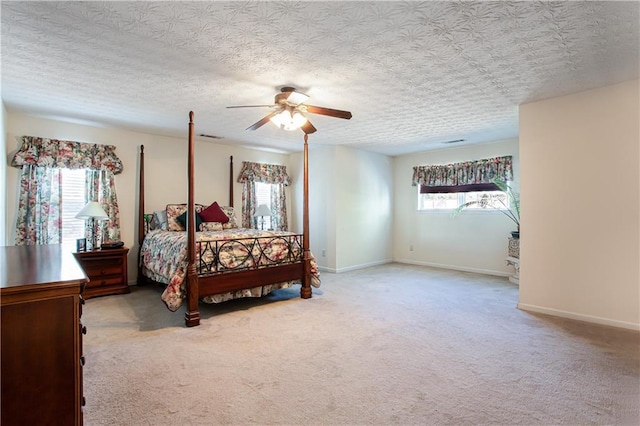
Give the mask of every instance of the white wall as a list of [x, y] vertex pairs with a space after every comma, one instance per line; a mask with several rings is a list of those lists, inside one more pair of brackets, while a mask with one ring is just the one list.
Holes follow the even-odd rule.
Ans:
[[413, 166], [446, 164], [509, 155], [513, 156], [514, 174], [514, 190], [519, 191], [519, 163], [518, 140], [512, 139], [477, 145], [462, 146], [395, 157], [394, 174], [395, 213], [394, 228], [394, 259], [398, 262], [506, 276], [513, 273], [513, 269], [505, 264], [509, 233], [515, 230], [515, 226], [503, 213], [483, 211], [464, 211], [453, 219], [448, 211], [418, 211], [418, 188], [411, 185]]
[[[117, 146], [116, 152], [123, 162], [124, 171], [116, 176], [116, 185], [120, 214], [122, 240], [131, 250], [129, 254], [129, 282], [135, 281], [137, 274], [136, 264], [137, 252], [137, 221], [139, 150], [140, 145], [145, 145], [145, 212], [164, 209], [167, 203], [181, 203], [187, 201], [187, 115], [185, 114], [185, 139], [177, 139], [110, 128], [102, 128], [51, 120], [9, 112], [6, 131], [8, 135], [6, 150], [9, 161], [19, 147], [18, 139], [24, 135], [111, 145]], [[195, 197], [197, 203], [209, 204], [216, 200], [222, 205], [229, 205], [229, 156], [234, 155], [234, 204], [240, 222], [242, 184], [235, 182], [243, 160], [288, 165], [289, 155], [247, 149], [232, 145], [227, 145], [195, 140], [196, 160], [195, 170], [196, 174]], [[6, 208], [7, 222], [6, 245], [14, 245], [19, 173], [18, 168], [8, 167], [6, 184], [7, 198]], [[195, 123], [196, 135], [198, 127], [196, 115]]]
[[389, 156], [338, 146], [335, 149], [335, 166], [337, 174], [335, 185], [336, 208], [335, 220], [336, 240], [335, 251], [337, 272], [341, 272], [391, 262], [392, 258], [393, 188], [393, 159]]
[[[5, 156], [5, 161], [2, 161], [0, 165], [0, 173], [1, 181], [6, 183], [0, 187], [0, 245], [4, 245], [6, 237], [7, 223], [6, 207], [7, 199], [7, 184], [6, 186], [7, 177], [6, 172], [9, 159]], [[7, 135], [6, 131], [7, 127], [7, 112], [3, 102], [2, 104], [0, 122], [0, 152], [6, 152], [7, 143], [6, 142]]]
[[[335, 244], [336, 239], [335, 222], [336, 211], [335, 186], [335, 148], [315, 144], [309, 141], [309, 229], [310, 249], [316, 260], [319, 267], [324, 270], [336, 270], [336, 255]], [[293, 221], [296, 232], [302, 233], [303, 223], [303, 153], [291, 154], [291, 169], [297, 183], [294, 192], [294, 204], [295, 212]]]
[[520, 132], [522, 207], [521, 271], [519, 308], [634, 329], [640, 329], [640, 157], [640, 117], [638, 80], [621, 84], [523, 105], [520, 109]]
[[[313, 145], [311, 137], [309, 143], [310, 247], [322, 271], [342, 272], [388, 262], [392, 260], [391, 232], [393, 219], [392, 214], [393, 190], [392, 159], [384, 155], [338, 146]], [[295, 216], [297, 227], [302, 228], [302, 183], [295, 190], [298, 207]], [[293, 154], [292, 159], [292, 169], [302, 182], [302, 164], [303, 158], [302, 154]]]

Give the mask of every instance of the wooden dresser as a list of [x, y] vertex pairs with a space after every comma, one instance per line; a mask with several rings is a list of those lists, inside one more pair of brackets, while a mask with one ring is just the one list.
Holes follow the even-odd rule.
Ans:
[[128, 284], [127, 271], [127, 258], [128, 248], [124, 247], [115, 249], [101, 249], [83, 252], [79, 252], [73, 253], [86, 273], [90, 281], [86, 286], [83, 296], [86, 299], [96, 296], [119, 294], [129, 293], [130, 291]]
[[82, 334], [86, 331], [80, 321], [83, 300], [81, 294], [87, 279], [85, 274], [70, 251], [60, 245], [0, 246], [0, 260], [1, 372], [1, 411], [0, 424], [5, 425], [35, 425], [42, 424], [81, 425], [83, 399], [82, 368], [84, 361], [82, 350]]

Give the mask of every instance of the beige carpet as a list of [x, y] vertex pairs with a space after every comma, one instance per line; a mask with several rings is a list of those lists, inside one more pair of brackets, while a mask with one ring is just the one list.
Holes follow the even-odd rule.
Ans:
[[214, 425], [218, 424], [323, 425], [470, 425], [474, 424], [529, 425], [640, 424], [640, 334], [630, 331], [527, 313], [516, 308], [517, 288], [506, 279], [406, 265], [392, 264], [341, 274], [323, 273], [323, 283], [310, 300], [298, 299], [299, 287], [283, 290], [263, 300], [248, 299], [201, 307], [202, 325], [187, 329], [183, 324], [183, 310], [171, 314], [161, 301], [158, 287], [133, 288], [132, 294], [89, 299], [82, 318], [89, 329], [83, 345], [87, 361], [84, 371], [85, 425]]

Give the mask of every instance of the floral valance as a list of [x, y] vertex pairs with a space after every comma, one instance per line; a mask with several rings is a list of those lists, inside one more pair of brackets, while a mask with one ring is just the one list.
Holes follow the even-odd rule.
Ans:
[[33, 165], [42, 167], [76, 169], [107, 170], [117, 174], [121, 173], [123, 169], [122, 163], [115, 153], [116, 146], [85, 143], [27, 136], [23, 136], [21, 149], [14, 156], [11, 165], [19, 168], [25, 165]]
[[428, 187], [461, 187], [475, 185], [492, 184], [495, 178], [505, 181], [509, 181], [513, 180], [512, 156], [504, 156], [492, 158], [444, 165], [437, 165], [415, 166], [412, 181], [413, 186], [418, 185]]
[[270, 184], [275, 184], [290, 185], [290, 179], [286, 171], [286, 166], [270, 164], [249, 162], [244, 162], [238, 178], [238, 183], [251, 182], [258, 182]]

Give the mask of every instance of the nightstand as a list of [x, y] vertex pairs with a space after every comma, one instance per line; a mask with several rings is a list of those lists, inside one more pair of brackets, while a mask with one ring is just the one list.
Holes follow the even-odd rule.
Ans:
[[128, 248], [124, 247], [115, 249], [102, 249], [90, 251], [73, 253], [90, 280], [86, 285], [83, 296], [86, 299], [97, 296], [129, 293], [130, 291], [128, 284], [127, 273], [127, 258]]

